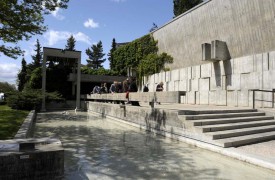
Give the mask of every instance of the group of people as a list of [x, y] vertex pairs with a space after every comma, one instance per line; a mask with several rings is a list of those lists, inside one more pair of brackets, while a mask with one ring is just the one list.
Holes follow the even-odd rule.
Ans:
[[[113, 93], [111, 94], [118, 93], [126, 93], [127, 104], [129, 104], [131, 103], [132, 105], [139, 106], [139, 102], [136, 101], [132, 102], [129, 101], [129, 93], [132, 92], [137, 92], [138, 90], [138, 88], [136, 82], [136, 78], [134, 77], [130, 77], [121, 82], [115, 81], [113, 82], [108, 91], [107, 85], [106, 83], [102, 83], [100, 87], [99, 86], [95, 86], [93, 89], [92, 93], [95, 94], [100, 94]], [[163, 82], [160, 82], [156, 87], [156, 91], [163, 91]], [[143, 90], [143, 92], [149, 92], [148, 84], [145, 84]]]
[[[95, 86], [93, 89], [92, 93], [94, 94], [98, 94], [115, 93], [120, 93], [127, 92], [125, 93], [132, 92], [137, 92], [138, 90], [136, 82], [136, 78], [135, 77], [132, 77], [128, 78], [122, 82], [114, 81], [111, 85], [108, 91], [107, 85], [106, 83], [102, 83], [101, 86]], [[160, 82], [156, 87], [156, 91], [163, 91], [163, 82]], [[149, 92], [148, 84], [145, 84], [143, 90], [143, 92]]]
[[98, 94], [115, 93], [132, 92], [137, 92], [138, 90], [136, 83], [136, 78], [134, 77], [129, 77], [122, 82], [114, 81], [111, 85], [109, 89], [108, 88], [106, 83], [102, 83], [101, 86], [95, 86], [93, 89], [92, 93], [94, 94]]

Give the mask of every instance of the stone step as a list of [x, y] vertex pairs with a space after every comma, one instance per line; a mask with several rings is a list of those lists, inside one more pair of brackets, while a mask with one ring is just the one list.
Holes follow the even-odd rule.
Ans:
[[244, 128], [255, 127], [269, 125], [275, 125], [275, 120], [263, 120], [259, 122], [258, 121], [246, 122], [235, 123], [225, 124], [211, 125], [201, 126], [197, 126], [197, 127], [202, 129], [202, 132], [208, 132], [221, 131], [226, 130], [239, 129]]
[[230, 118], [216, 119], [212, 119], [196, 120], [191, 120], [189, 121], [193, 121], [194, 126], [201, 126], [208, 125], [221, 124], [234, 123], [243, 122], [256, 121], [267, 120], [274, 119], [274, 117], [272, 116], [254, 116], [250, 117], [242, 117]]
[[275, 131], [275, 125], [267, 125], [269, 126], [264, 126], [256, 127], [246, 128], [230, 130], [220, 131], [205, 133], [206, 135], [211, 136], [213, 140], [220, 139], [228, 138], [233, 137], [242, 136], [252, 134], [262, 133], [264, 132]]
[[238, 146], [250, 144], [259, 142], [264, 141], [275, 139], [275, 131], [270, 131], [272, 132], [267, 132], [255, 134], [242, 136], [229, 138], [218, 140], [215, 141], [215, 145], [216, 144], [223, 147], [227, 148], [228, 147], [236, 147]]
[[206, 119], [211, 119], [224, 118], [241, 117], [258, 116], [263, 116], [266, 114], [262, 112], [245, 112], [243, 113], [232, 113], [216, 114], [209, 114], [193, 115], [185, 115], [185, 119], [187, 120], [191, 120]]
[[191, 115], [208, 114], [219, 114], [230, 113], [234, 113], [251, 112], [257, 112], [257, 109], [230, 109], [232, 110], [228, 109], [230, 110], [180, 110], [178, 113], [178, 115]]

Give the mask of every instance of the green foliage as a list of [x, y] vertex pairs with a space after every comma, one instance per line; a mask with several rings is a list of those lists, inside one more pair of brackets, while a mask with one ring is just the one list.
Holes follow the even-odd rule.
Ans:
[[0, 92], [4, 93], [8, 93], [16, 91], [16, 89], [15, 85], [12, 85], [7, 82], [0, 82]]
[[72, 34], [68, 40], [67, 38], [67, 45], [65, 46], [65, 50], [74, 51], [75, 51], [75, 45], [76, 41], [74, 37], [73, 36]]
[[42, 55], [43, 54], [41, 50], [41, 46], [38, 39], [37, 38], [36, 46], [35, 44], [36, 49], [35, 50], [36, 53], [33, 57], [32, 55], [33, 62], [34, 63], [30, 64], [30, 66], [32, 70], [36, 68], [41, 67]]
[[117, 75], [117, 72], [114, 71], [109, 69], [105, 69], [102, 67], [98, 69], [92, 69], [87, 66], [85, 66], [81, 68], [81, 72], [82, 74], [97, 75], [106, 75], [113, 76]]
[[113, 70], [114, 66], [114, 55], [113, 54], [116, 49], [116, 43], [115, 38], [113, 38], [111, 48], [109, 53], [108, 54], [109, 58], [108, 59], [110, 63], [110, 69]]
[[39, 67], [35, 69], [31, 72], [29, 80], [27, 84], [27, 88], [36, 89], [41, 89], [42, 87], [42, 69], [43, 68]]
[[[42, 101], [42, 92], [41, 90], [33, 89], [27, 89], [21, 92], [17, 92], [9, 93], [7, 100], [7, 105], [13, 109], [26, 110], [40, 110]], [[54, 101], [62, 101], [64, 100], [59, 93], [55, 92], [51, 93], [46, 93], [46, 100], [47, 102]]]
[[152, 28], [148, 31], [151, 32], [152, 32], [156, 30], [157, 28], [158, 30], [158, 26], [154, 23], [153, 22]]
[[192, 8], [199, 4], [203, 2], [203, 0], [173, 0], [174, 6], [174, 13], [175, 17], [176, 17]]
[[129, 43], [118, 48], [113, 52], [114, 58], [114, 66], [113, 70], [117, 72], [119, 76], [120, 75], [127, 75], [127, 68], [129, 67], [133, 68], [137, 70], [137, 76], [140, 84], [142, 76], [145, 76], [160, 72], [162, 70], [164, 70], [166, 63], [173, 63], [173, 58], [166, 53], [158, 54], [156, 53], [158, 52], [157, 41], [155, 41], [152, 36], [146, 35]]
[[88, 55], [89, 59], [87, 59], [87, 64], [88, 62], [87, 66], [93, 68], [93, 69], [97, 69], [104, 66], [101, 64], [104, 63], [106, 59], [102, 59], [104, 56], [102, 42], [100, 41], [96, 44], [98, 45], [92, 45], [91, 50], [90, 48], [86, 49], [86, 54]]
[[0, 105], [0, 140], [12, 139], [15, 135], [21, 126], [23, 121], [24, 121], [27, 116], [29, 112], [30, 111], [14, 110], [9, 107], [5, 105]]
[[25, 60], [23, 57], [21, 65], [22, 67], [21, 66], [21, 70], [18, 74], [17, 79], [18, 86], [18, 90], [21, 91], [23, 90], [25, 85], [27, 81], [26, 77], [27, 75], [27, 65]]
[[48, 14], [52, 11], [56, 10], [56, 8], [67, 8], [67, 4], [70, 0], [33, 0], [29, 1], [23, 0], [25, 1], [9, 0], [1, 0], [0, 3], [0, 52], [12, 58], [16, 58], [19, 55], [23, 53], [20, 48], [16, 46], [15, 47], [11, 46], [1, 45], [7, 43], [16, 43], [24, 39], [28, 40], [31, 37], [36, 34], [41, 34], [47, 30], [46, 26], [44, 26], [44, 19], [43, 15]]

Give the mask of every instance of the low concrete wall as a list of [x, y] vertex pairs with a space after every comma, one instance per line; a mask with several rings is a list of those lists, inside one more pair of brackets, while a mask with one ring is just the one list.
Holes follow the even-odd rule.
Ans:
[[[143, 93], [131, 92], [129, 94], [129, 101], [149, 102], [155, 101], [159, 102], [168, 103], [180, 103], [181, 97], [181, 96], [185, 96], [185, 91], [170, 91], [168, 92], [141, 92]], [[95, 94], [87, 95], [86, 99], [87, 98], [89, 100], [95, 100], [104, 101], [108, 100], [115, 101], [125, 101], [127, 100], [126, 95], [126, 93], [116, 93], [112, 94]]]
[[[141, 107], [131, 106], [127, 106], [115, 104], [105, 103], [89, 102], [88, 107], [88, 111], [93, 112], [99, 113], [103, 117], [107, 116], [117, 118], [124, 121], [135, 124], [147, 130], [151, 131], [155, 131], [165, 136], [168, 134], [172, 136], [174, 135], [186, 137], [203, 141], [211, 143], [207, 136], [206, 136], [193, 126], [190, 122], [185, 120], [184, 117], [179, 116], [177, 110], [167, 110], [155, 108]], [[174, 138], [177, 139], [177, 137]]]
[[28, 115], [22, 124], [19, 130], [15, 136], [14, 139], [21, 139], [30, 137], [36, 116], [36, 114], [35, 110], [32, 110]]
[[[0, 141], [0, 179], [3, 180], [42, 180], [55, 179], [63, 179], [64, 171], [64, 150], [62, 147], [61, 142], [57, 139], [49, 139], [45, 138], [43, 139], [20, 139], [12, 140]], [[35, 144], [33, 149], [20, 149], [24, 143], [28, 146], [33, 143]]]

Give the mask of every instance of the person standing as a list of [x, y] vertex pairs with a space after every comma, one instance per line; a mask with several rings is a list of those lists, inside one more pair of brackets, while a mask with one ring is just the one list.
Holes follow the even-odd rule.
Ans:
[[149, 92], [148, 83], [144, 85], [143, 92]]
[[163, 91], [163, 82], [161, 82], [157, 85], [156, 90], [157, 91]]

